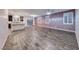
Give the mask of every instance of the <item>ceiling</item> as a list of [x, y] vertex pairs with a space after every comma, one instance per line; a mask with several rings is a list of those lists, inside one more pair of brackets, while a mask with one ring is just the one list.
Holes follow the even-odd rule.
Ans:
[[26, 13], [30, 15], [46, 15], [46, 14], [48, 11], [53, 13], [62, 11], [66, 11], [70, 9], [9, 9], [8, 11], [18, 12], [22, 12]]
[[[31, 14], [40, 15], [45, 15], [49, 10], [50, 9], [24, 9], [22, 10]], [[52, 12], [53, 10], [52, 8], [50, 11]]]

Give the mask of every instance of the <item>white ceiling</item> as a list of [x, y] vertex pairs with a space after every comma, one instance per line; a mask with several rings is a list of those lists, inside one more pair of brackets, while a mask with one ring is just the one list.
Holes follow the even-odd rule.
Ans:
[[66, 11], [70, 9], [10, 9], [8, 11], [12, 12], [10, 11], [17, 12], [22, 12], [26, 13], [30, 15], [47, 15], [45, 14], [49, 11], [53, 13], [62, 11]]

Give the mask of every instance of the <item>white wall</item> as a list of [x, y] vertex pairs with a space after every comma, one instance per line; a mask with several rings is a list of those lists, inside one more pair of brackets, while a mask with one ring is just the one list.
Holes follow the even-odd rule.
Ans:
[[79, 47], [79, 9], [74, 12], [76, 12], [75, 15], [76, 13], [75, 17], [76, 15], [75, 27], [75, 31], [77, 39], [78, 45]]
[[2, 49], [7, 39], [9, 33], [8, 26], [8, 20], [7, 15], [5, 10], [1, 10], [3, 11], [0, 10], [0, 13], [3, 13], [1, 14], [0, 15], [0, 49]]

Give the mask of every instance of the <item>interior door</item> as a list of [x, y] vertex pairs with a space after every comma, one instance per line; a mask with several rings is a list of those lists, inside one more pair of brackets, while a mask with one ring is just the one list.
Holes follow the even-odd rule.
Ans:
[[31, 27], [33, 24], [33, 19], [28, 19], [27, 22], [27, 26]]

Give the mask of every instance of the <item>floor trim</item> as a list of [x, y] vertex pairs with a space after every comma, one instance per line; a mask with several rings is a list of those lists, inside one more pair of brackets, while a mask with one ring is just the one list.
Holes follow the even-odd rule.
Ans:
[[75, 31], [69, 30], [62, 29], [58, 28], [56, 28], [45, 26], [41, 26], [37, 25], [40, 27], [49, 28], [53, 29], [60, 30], [68, 32], [72, 32], [75, 33]]

